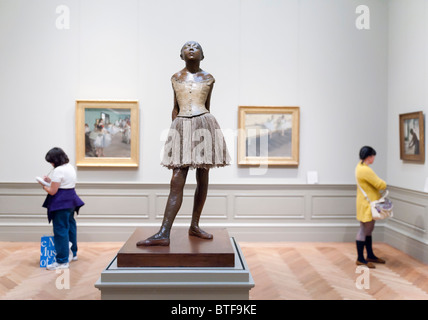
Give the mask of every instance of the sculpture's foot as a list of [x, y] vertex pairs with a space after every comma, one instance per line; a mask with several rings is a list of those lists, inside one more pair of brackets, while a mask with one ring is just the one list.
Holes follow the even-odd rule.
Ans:
[[189, 235], [192, 236], [198, 237], [202, 239], [206, 239], [208, 240], [213, 239], [213, 235], [206, 232], [198, 227], [190, 227], [189, 230]]
[[161, 236], [157, 234], [144, 240], [138, 241], [136, 245], [139, 246], [169, 246], [170, 242], [170, 241], [169, 237]]

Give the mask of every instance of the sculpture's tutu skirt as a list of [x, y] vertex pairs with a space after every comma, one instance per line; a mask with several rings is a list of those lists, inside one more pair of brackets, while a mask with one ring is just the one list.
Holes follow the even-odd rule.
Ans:
[[170, 169], [185, 167], [194, 168], [205, 168], [222, 167], [230, 164], [230, 158], [222, 131], [218, 123], [213, 115], [209, 113], [206, 113], [201, 115], [189, 118], [185, 117], [176, 117], [171, 125], [166, 143], [165, 142], [163, 157], [161, 164]]

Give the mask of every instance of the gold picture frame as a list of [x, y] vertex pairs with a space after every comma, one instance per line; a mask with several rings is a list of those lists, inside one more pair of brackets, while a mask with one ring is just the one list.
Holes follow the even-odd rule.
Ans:
[[422, 110], [417, 112], [407, 113], [399, 115], [400, 144], [400, 160], [410, 161], [423, 164], [425, 161], [425, 149], [424, 126], [424, 116]]
[[139, 167], [139, 110], [138, 101], [113, 101], [91, 100], [76, 100], [76, 118], [75, 123], [76, 133], [76, 166], [81, 167]]
[[239, 106], [238, 113], [238, 165], [255, 166], [265, 165], [272, 166], [299, 166], [299, 136], [300, 114], [300, 108], [295, 106], [289, 107], [285, 106], [281, 107], [257, 106]]

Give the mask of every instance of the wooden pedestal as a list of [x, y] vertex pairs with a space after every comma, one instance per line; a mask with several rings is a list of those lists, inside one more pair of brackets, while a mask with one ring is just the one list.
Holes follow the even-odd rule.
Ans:
[[205, 230], [213, 235], [213, 239], [208, 240], [188, 235], [188, 228], [173, 228], [171, 232], [170, 242], [170, 246], [150, 246], [148, 247], [136, 246], [137, 242], [145, 239], [151, 236], [159, 230], [148, 228], [137, 228], [117, 254], [117, 266], [120, 267], [234, 267], [234, 252], [227, 229], [214, 228]]

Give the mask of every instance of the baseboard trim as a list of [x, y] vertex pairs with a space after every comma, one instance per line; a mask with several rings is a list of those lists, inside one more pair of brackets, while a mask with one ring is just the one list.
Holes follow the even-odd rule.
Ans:
[[420, 261], [428, 264], [428, 243], [426, 240], [407, 233], [402, 230], [394, 228], [386, 224], [384, 232], [384, 242], [390, 245]]

